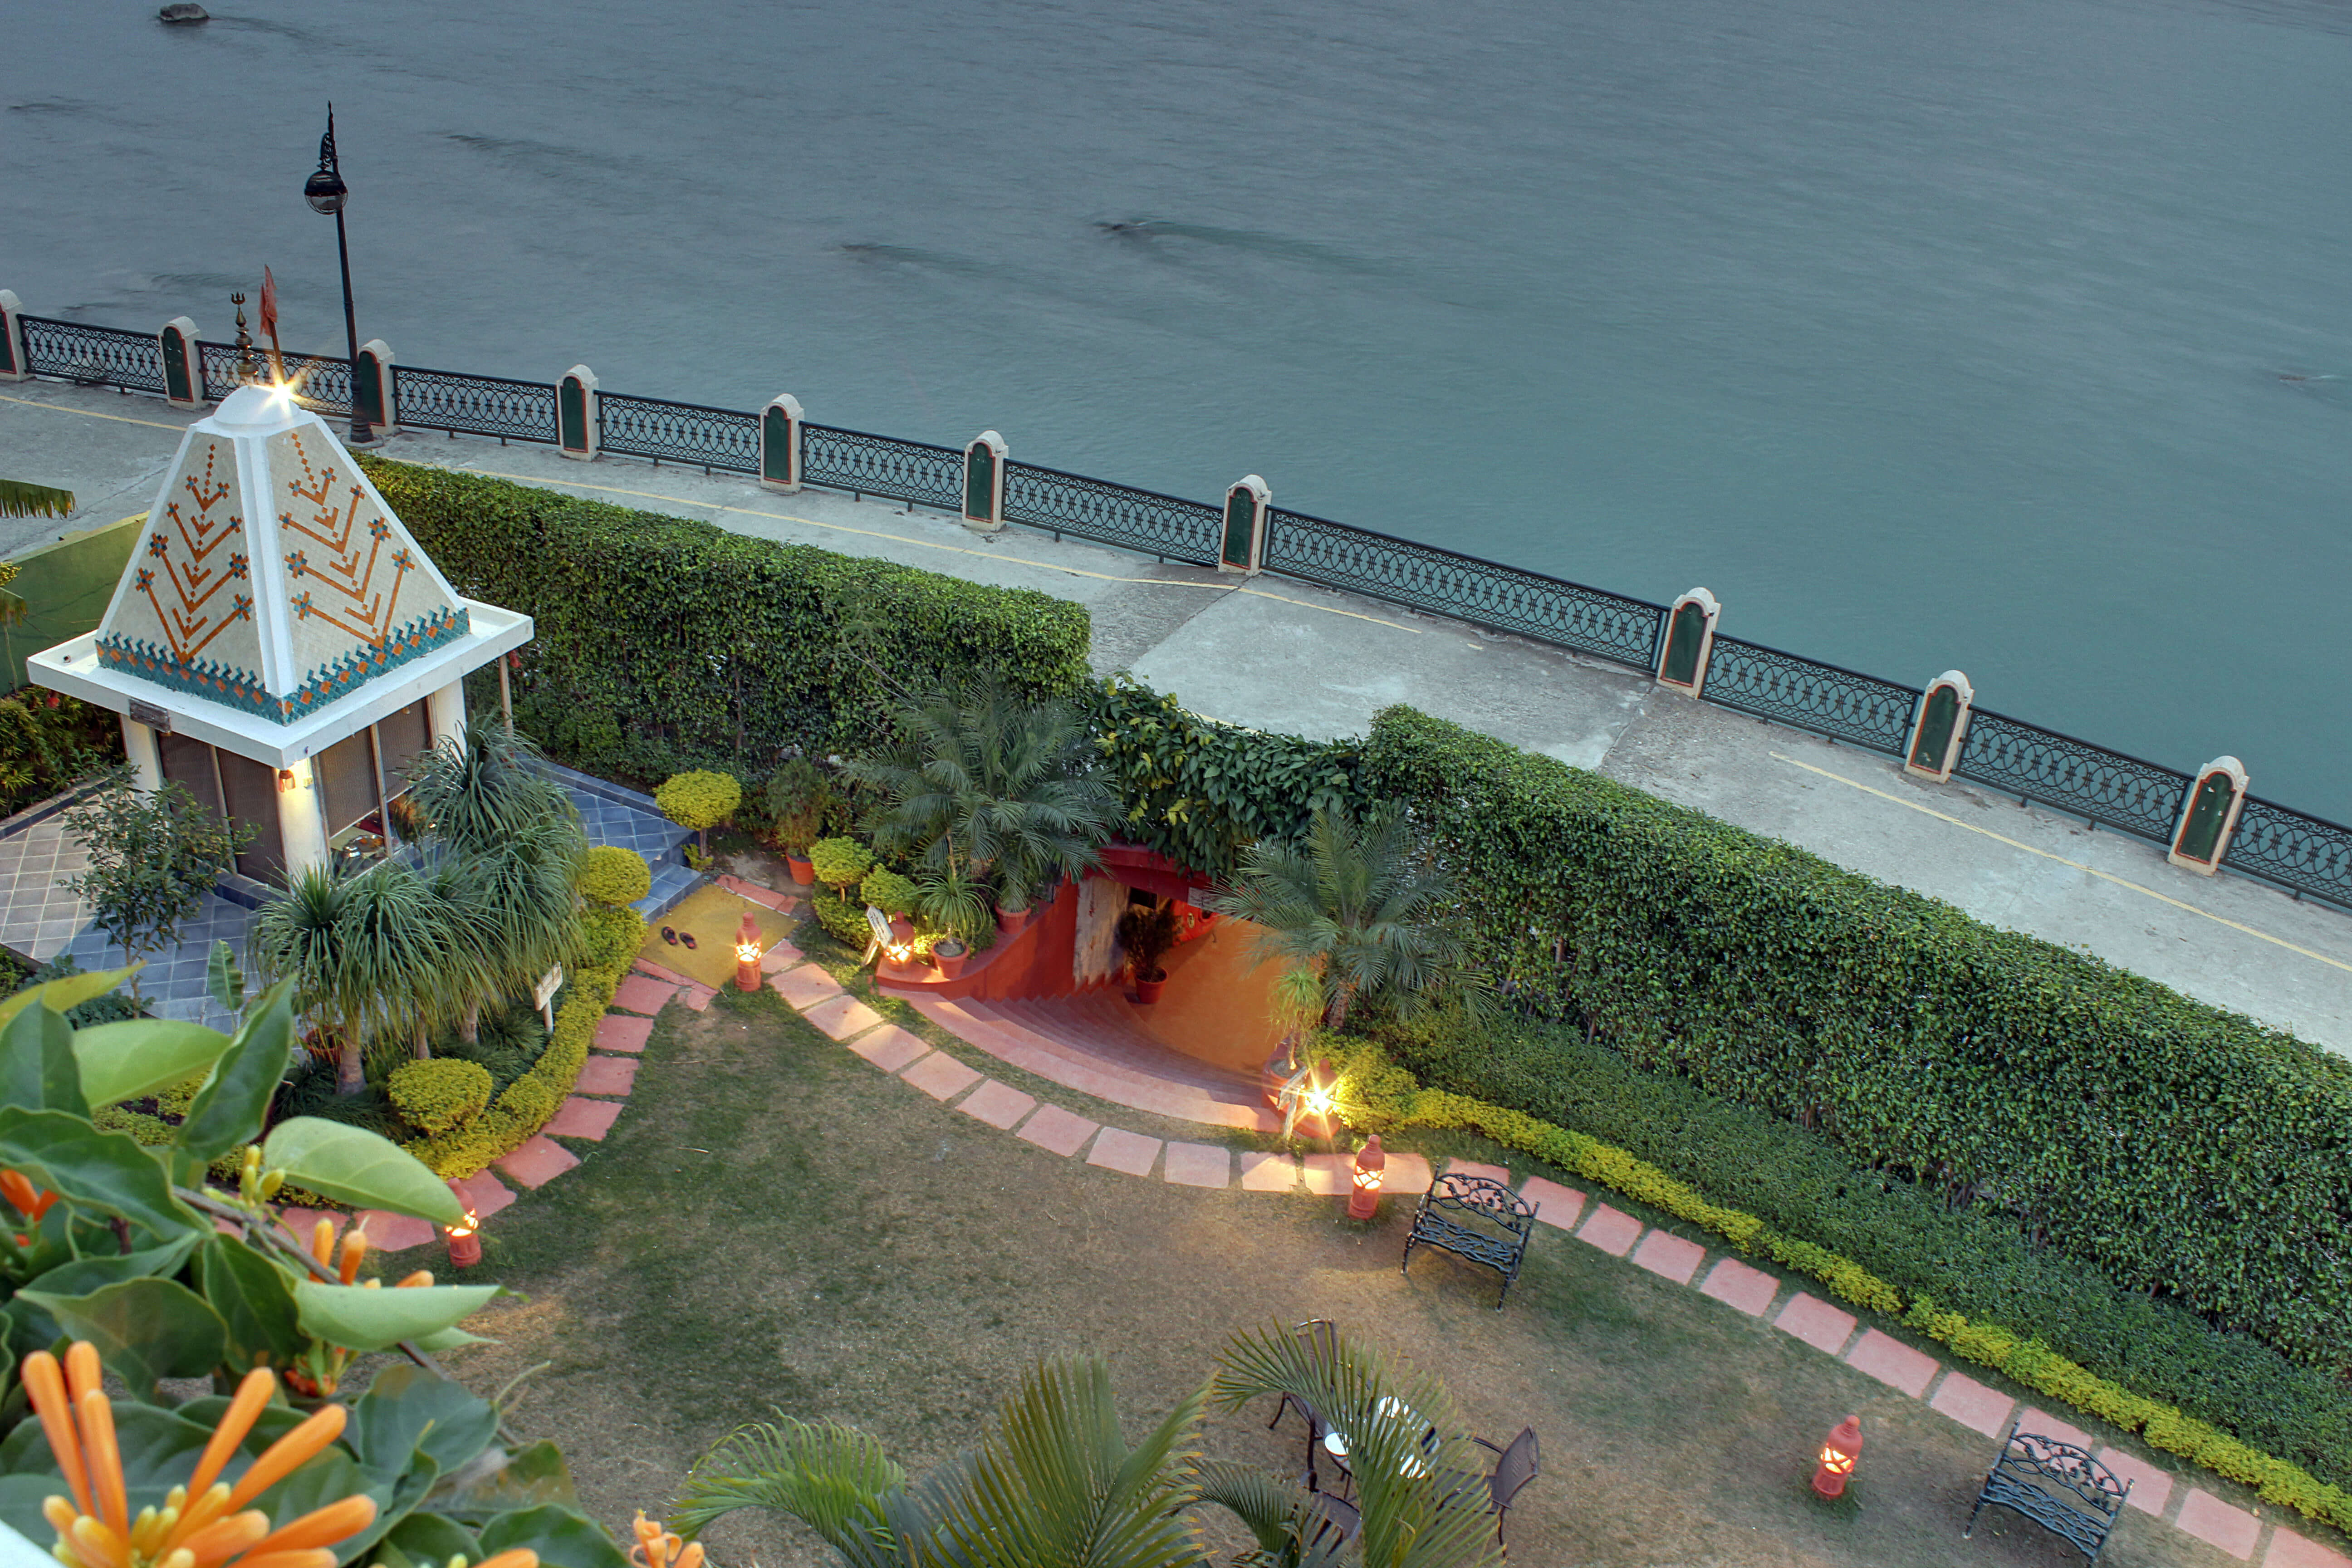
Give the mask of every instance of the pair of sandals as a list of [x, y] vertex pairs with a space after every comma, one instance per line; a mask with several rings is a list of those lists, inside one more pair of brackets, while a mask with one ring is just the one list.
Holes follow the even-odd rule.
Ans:
[[698, 944], [694, 936], [689, 932], [680, 932], [670, 927], [666, 926], [660, 931], [665, 942], [673, 945], [682, 944], [689, 950], [697, 949]]

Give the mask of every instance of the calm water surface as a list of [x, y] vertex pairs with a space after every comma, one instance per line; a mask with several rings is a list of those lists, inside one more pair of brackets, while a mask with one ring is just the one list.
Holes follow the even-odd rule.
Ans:
[[1725, 601], [1727, 631], [1906, 680], [1965, 668], [1986, 705], [2182, 767], [2234, 751], [2273, 799], [2352, 819], [2344, 730], [2352, 638], [2341, 605], [2352, 574], [2352, 5], [2160, 0], [1635, 0], [973, 5], [890, 0], [845, 5], [221, 1], [208, 27], [162, 28], [150, 0], [0, 0], [11, 60], [0, 103], [7, 184], [0, 275], [33, 311], [142, 327], [183, 312], [226, 337], [229, 291], [278, 271], [290, 345], [341, 349], [331, 226], [300, 204], [325, 97], [337, 101], [363, 335], [383, 335], [407, 362], [546, 379], [583, 360], [614, 389], [742, 406], [790, 389], [818, 420], [954, 444], [993, 426], [1023, 458], [1209, 499], [1254, 468], [1283, 504], [1659, 599], [1703, 584]]

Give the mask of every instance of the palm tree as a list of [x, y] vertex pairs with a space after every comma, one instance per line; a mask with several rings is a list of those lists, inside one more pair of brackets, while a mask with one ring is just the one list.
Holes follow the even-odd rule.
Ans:
[[[1182, 1402], [1132, 1447], [1119, 1427], [1108, 1372], [1099, 1358], [1046, 1363], [1026, 1375], [978, 1449], [913, 1482], [872, 1437], [839, 1424], [781, 1419], [740, 1428], [696, 1464], [670, 1516], [673, 1528], [690, 1540], [718, 1518], [743, 1506], [778, 1510], [808, 1525], [854, 1568], [1204, 1568], [1202, 1544], [1182, 1510], [1203, 1502], [1231, 1510], [1259, 1542], [1255, 1568], [1289, 1568], [1338, 1559], [1307, 1546], [1318, 1519], [1311, 1498], [1291, 1481], [1199, 1457], [1195, 1439], [1207, 1407], [1232, 1408], [1261, 1394], [1288, 1392], [1347, 1424], [1364, 1514], [1360, 1562], [1384, 1568], [1490, 1568], [1500, 1562], [1484, 1505], [1480, 1466], [1457, 1431], [1449, 1400], [1433, 1377], [1400, 1374], [1381, 1354], [1336, 1331], [1311, 1343], [1286, 1330], [1236, 1336], [1211, 1383]], [[1417, 1419], [1392, 1419], [1401, 1407]]]
[[414, 758], [407, 767], [408, 800], [423, 823], [425, 834], [468, 856], [496, 851], [507, 839], [552, 819], [577, 824], [577, 812], [563, 788], [546, 769], [544, 757], [536, 744], [504, 723], [475, 722]]
[[1097, 773], [1094, 746], [1080, 713], [1066, 700], [1026, 702], [990, 670], [956, 688], [942, 688], [896, 716], [897, 739], [878, 752], [847, 764], [848, 774], [881, 796], [866, 825], [885, 852], [917, 854], [927, 869], [945, 875], [994, 879], [1001, 908], [1018, 910], [1043, 885], [1091, 868], [1117, 816], [1117, 799]]
[[1304, 1026], [1339, 1029], [1359, 1004], [1381, 1003], [1411, 1013], [1444, 991], [1481, 1004], [1486, 995], [1478, 978], [1465, 967], [1462, 945], [1435, 918], [1453, 895], [1452, 884], [1417, 837], [1401, 803], [1390, 802], [1373, 807], [1360, 824], [1341, 810], [1317, 809], [1304, 846], [1262, 839], [1247, 847], [1234, 882], [1211, 897], [1209, 908], [1260, 926], [1253, 956], [1285, 965], [1275, 996], [1294, 1026], [1290, 1045]]
[[73, 491], [23, 481], [0, 479], [0, 517], [68, 516], [75, 510], [77, 502]]
[[313, 866], [290, 878], [285, 896], [265, 904], [257, 920], [252, 939], [256, 959], [268, 980], [293, 979], [295, 1006], [311, 1024], [322, 1042], [332, 1044], [339, 1057], [338, 1092], [348, 1096], [363, 1089], [362, 1037], [352, 1025], [344, 976], [344, 922], [350, 901], [351, 882], [325, 866]]
[[465, 944], [480, 920], [474, 891], [460, 874], [446, 867], [425, 873], [393, 861], [348, 878], [325, 868], [310, 868], [291, 878], [286, 896], [265, 907], [256, 925], [255, 944], [265, 976], [294, 979], [297, 1005], [339, 1044], [338, 1092], [355, 1095], [364, 1088], [364, 1054], [370, 1043], [406, 1040], [421, 1057], [430, 1029], [452, 1017], [476, 969]]
[[485, 962], [478, 981], [466, 997], [459, 1026], [461, 1038], [470, 1045], [478, 1039], [481, 1005], [491, 997], [529, 993], [546, 972], [576, 953], [581, 941], [581, 903], [575, 890], [575, 875], [584, 841], [576, 822], [549, 819], [504, 839], [497, 852], [470, 861], [479, 903]]

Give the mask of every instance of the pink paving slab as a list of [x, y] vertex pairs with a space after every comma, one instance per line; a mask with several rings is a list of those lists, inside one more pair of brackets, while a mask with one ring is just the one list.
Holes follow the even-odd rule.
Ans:
[[2129, 1505], [2151, 1514], [2161, 1516], [2175, 1488], [2175, 1479], [2169, 1472], [2126, 1451], [2110, 1447], [2098, 1450], [2095, 1458], [2133, 1487], [2127, 1500]]
[[642, 1053], [647, 1044], [653, 1022], [650, 1018], [607, 1013], [599, 1022], [593, 1040], [596, 1048], [624, 1054]]
[[1955, 1370], [1948, 1373], [1929, 1402], [1932, 1409], [1984, 1436], [1998, 1438], [2005, 1434], [2015, 1405], [2010, 1397]]
[[1777, 1295], [1780, 1282], [1774, 1276], [1728, 1257], [1719, 1259], [1699, 1286], [1702, 1294], [1724, 1302], [1748, 1315], [1761, 1317]]
[[1644, 1228], [1641, 1220], [1604, 1205], [1597, 1205], [1576, 1235], [1578, 1238], [1612, 1256], [1622, 1258], [1630, 1251]]
[[771, 975], [768, 984], [796, 1009], [804, 1009], [816, 1003], [843, 994], [843, 988], [821, 967], [812, 963]]
[[614, 1005], [627, 1011], [648, 1016], [658, 1014], [677, 993], [677, 988], [644, 974], [631, 974], [624, 980], [615, 994]]
[[1507, 1187], [1510, 1184], [1509, 1174], [1506, 1167], [1458, 1159], [1451, 1159], [1446, 1165], [1445, 1173], [1481, 1177], [1495, 1181]]
[[1334, 1195], [1349, 1192], [1352, 1185], [1352, 1158], [1333, 1153], [1318, 1153], [1305, 1156], [1303, 1178], [1309, 1191], [1322, 1195]]
[[1300, 1163], [1296, 1157], [1274, 1153], [1249, 1152], [1240, 1155], [1241, 1186], [1247, 1191], [1289, 1192], [1299, 1183]]
[[994, 1079], [988, 1079], [958, 1105], [957, 1110], [1001, 1130], [1013, 1127], [1037, 1105], [1034, 1097]]
[[981, 1080], [982, 1074], [947, 1053], [935, 1051], [908, 1068], [901, 1075], [904, 1079], [935, 1099], [944, 1101], [950, 1100]]
[[772, 974], [795, 966], [803, 961], [801, 952], [792, 942], [780, 941], [762, 952], [761, 966], [763, 973]]
[[2225, 1503], [2200, 1489], [2191, 1488], [2173, 1521], [2179, 1529], [2239, 1559], [2250, 1559], [2260, 1532], [2260, 1521], [2251, 1513]]
[[2352, 1568], [2352, 1558], [2281, 1528], [2274, 1532], [2271, 1544], [2263, 1558], [2263, 1568]]
[[515, 1202], [518, 1195], [499, 1182], [495, 1174], [487, 1169], [455, 1184], [463, 1200], [480, 1218], [486, 1219]]
[[1160, 1141], [1123, 1130], [1105, 1127], [1097, 1136], [1086, 1163], [1139, 1176], [1147, 1175], [1157, 1160], [1160, 1146]]
[[632, 1091], [635, 1074], [640, 1064], [636, 1058], [592, 1055], [581, 1070], [574, 1086], [577, 1093], [613, 1097], [625, 1097]]
[[887, 1072], [898, 1072], [924, 1057], [931, 1049], [927, 1044], [908, 1031], [896, 1026], [890, 1026], [864, 1035], [850, 1043], [850, 1050]]
[[1420, 1154], [1406, 1152], [1391, 1152], [1384, 1174], [1383, 1192], [1391, 1195], [1401, 1195], [1415, 1201], [1433, 1185], [1433, 1174], [1427, 1160]]
[[1233, 1152], [1221, 1146], [1172, 1142], [1167, 1142], [1162, 1179], [1169, 1184], [1221, 1188], [1230, 1184]]
[[649, 959], [639, 958], [634, 967], [637, 972], [674, 985], [683, 985], [692, 983], [689, 977], [682, 973], [670, 969]]
[[1832, 1355], [1840, 1352], [1857, 1324], [1854, 1316], [1801, 1291], [1783, 1307], [1774, 1325], [1811, 1347]]
[[579, 1159], [543, 1135], [534, 1135], [513, 1152], [494, 1163], [499, 1170], [526, 1188], [536, 1188], [580, 1163]]
[[1042, 1105], [1021, 1128], [1016, 1136], [1056, 1154], [1066, 1157], [1074, 1153], [1096, 1134], [1099, 1124], [1050, 1103]]
[[368, 1210], [360, 1212], [358, 1218], [368, 1237], [372, 1248], [389, 1253], [407, 1250], [434, 1240], [440, 1232], [427, 1220], [380, 1210]]
[[1534, 1205], [1537, 1219], [1559, 1229], [1572, 1231], [1586, 1198], [1582, 1193], [1541, 1177], [1530, 1176], [1519, 1188], [1520, 1196]]
[[1702, 1246], [1661, 1229], [1653, 1229], [1632, 1253], [1632, 1261], [1637, 1266], [1678, 1284], [1688, 1284], [1705, 1258], [1706, 1250]]
[[709, 988], [698, 985], [691, 985], [681, 989], [680, 999], [685, 1006], [695, 1013], [704, 1013], [708, 1011], [715, 998], [715, 992]]
[[2042, 1436], [2090, 1451], [2095, 1445], [2091, 1436], [2081, 1429], [2042, 1411], [2028, 1408], [2018, 1417], [2017, 1429], [2021, 1433]]
[[602, 1142], [624, 1108], [614, 1101], [589, 1100], [574, 1096], [568, 1099], [541, 1131], [551, 1135]]
[[838, 994], [803, 1008], [803, 1016], [834, 1039], [845, 1041], [882, 1022], [881, 1016], [861, 1001], [845, 994]]
[[1922, 1397], [1940, 1366], [1936, 1359], [1874, 1328], [1866, 1330], [1846, 1358], [1848, 1364], [1915, 1398]]

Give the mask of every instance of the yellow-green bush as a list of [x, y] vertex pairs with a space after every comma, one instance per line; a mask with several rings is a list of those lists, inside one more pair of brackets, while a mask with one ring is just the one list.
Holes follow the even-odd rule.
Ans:
[[741, 804], [741, 783], [729, 773], [708, 770], [696, 770], [673, 775], [657, 788], [655, 796], [657, 806], [672, 823], [700, 832], [728, 820]]
[[651, 886], [650, 869], [642, 857], [624, 846], [599, 846], [587, 850], [582, 858], [576, 881], [579, 892], [593, 906], [614, 907], [630, 905], [647, 895]]
[[647, 921], [635, 910], [625, 906], [616, 908], [592, 908], [582, 916], [583, 943], [579, 964], [582, 968], [625, 970], [644, 943]]
[[465, 1124], [487, 1108], [494, 1087], [490, 1072], [479, 1063], [457, 1058], [438, 1058], [407, 1063], [391, 1072], [386, 1088], [393, 1104], [411, 1124], [429, 1134], [443, 1134]]
[[912, 913], [917, 899], [917, 888], [911, 879], [886, 868], [877, 868], [866, 874], [860, 885], [860, 893], [866, 904], [880, 909], [886, 915], [901, 916]]
[[567, 1099], [585, 1061], [597, 1027], [627, 970], [624, 963], [583, 968], [570, 977], [569, 994], [558, 1015], [548, 1044], [529, 1073], [512, 1082], [486, 1110], [460, 1127], [407, 1143], [407, 1151], [445, 1179], [458, 1179], [474, 1174], [537, 1134]]
[[2258, 1489], [2265, 1500], [2343, 1529], [2352, 1530], [2352, 1494], [2301, 1468], [2091, 1372], [2037, 1341], [1940, 1309], [1924, 1295], [1906, 1304], [1897, 1288], [1827, 1248], [1780, 1234], [1757, 1215], [1711, 1203], [1694, 1188], [1622, 1150], [1518, 1111], [1446, 1091], [1425, 1089], [1371, 1041], [1349, 1038], [1334, 1054], [1351, 1124], [1368, 1131], [1417, 1126], [1469, 1131], [1656, 1207], [1724, 1237], [1740, 1249], [1811, 1277], [1847, 1301], [1892, 1316], [1958, 1353], [2083, 1413], [2143, 1436], [2150, 1445]]

